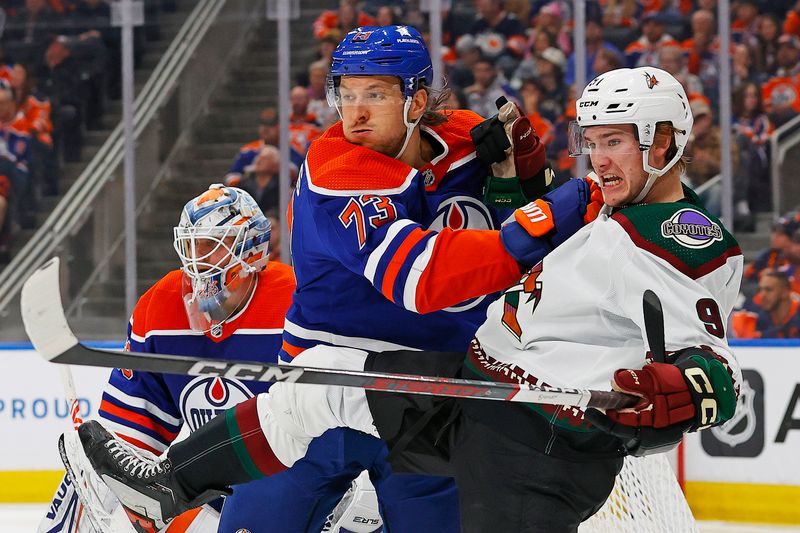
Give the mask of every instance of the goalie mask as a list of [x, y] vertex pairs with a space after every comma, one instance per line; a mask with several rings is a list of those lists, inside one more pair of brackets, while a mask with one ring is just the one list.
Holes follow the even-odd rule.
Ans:
[[[652, 67], [642, 67], [633, 69], [619, 69], [600, 75], [589, 83], [576, 103], [576, 120], [569, 124], [569, 156], [589, 155], [598, 148], [586, 141], [584, 134], [588, 126], [633, 124], [638, 140], [638, 151], [642, 153], [643, 168], [647, 176], [644, 187], [631, 202], [636, 203], [642, 201], [650, 191], [656, 179], [669, 171], [678, 161], [682, 155], [692, 129], [693, 119], [685, 91], [681, 84], [668, 72]], [[656, 137], [656, 125], [662, 122], [671, 123], [676, 151], [661, 169], [650, 165], [649, 153]]]
[[179, 224], [174, 229], [174, 247], [181, 261], [183, 274], [182, 296], [190, 326], [195, 331], [212, 333], [217, 336], [221, 334], [221, 325], [233, 315], [251, 295], [257, 273], [265, 269], [268, 261], [270, 234], [270, 224], [252, 197], [241, 189], [214, 184], [206, 191], [184, 205]]
[[412, 26], [363, 26], [350, 31], [339, 44], [333, 53], [331, 69], [327, 79], [326, 93], [328, 104], [336, 109], [341, 119], [342, 98], [339, 89], [341, 76], [391, 76], [399, 78], [401, 91], [404, 99], [403, 119], [406, 127], [405, 141], [395, 158], [401, 157], [415, 128], [422, 116], [413, 122], [408, 121], [408, 114], [414, 94], [424, 87], [430, 87], [433, 83], [433, 72], [431, 58], [421, 34]]

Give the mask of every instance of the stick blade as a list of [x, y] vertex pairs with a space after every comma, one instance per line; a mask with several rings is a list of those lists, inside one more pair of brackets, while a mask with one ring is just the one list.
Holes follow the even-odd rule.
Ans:
[[58, 257], [54, 257], [33, 273], [24, 283], [21, 293], [21, 314], [26, 332], [35, 350], [44, 358], [51, 361], [78, 343], [66, 320], [60, 295], [59, 268], [60, 262]]

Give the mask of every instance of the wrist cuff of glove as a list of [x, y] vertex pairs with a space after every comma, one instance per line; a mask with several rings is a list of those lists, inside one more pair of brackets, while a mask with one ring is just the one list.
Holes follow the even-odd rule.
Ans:
[[690, 391], [695, 408], [695, 420], [690, 432], [721, 424], [730, 419], [735, 411], [736, 401], [736, 396], [732, 380], [723, 363], [707, 352], [698, 348], [690, 348], [680, 351], [675, 364], [681, 371]]
[[488, 206], [499, 208], [510, 208], [515, 209], [527, 204], [529, 201], [526, 197], [519, 177], [503, 178], [494, 177], [490, 175], [486, 179], [484, 187], [484, 192], [483, 203]]
[[545, 194], [553, 190], [553, 184], [554, 172], [550, 164], [546, 163], [538, 173], [532, 177], [520, 179], [520, 185], [523, 193], [529, 201], [540, 198]]

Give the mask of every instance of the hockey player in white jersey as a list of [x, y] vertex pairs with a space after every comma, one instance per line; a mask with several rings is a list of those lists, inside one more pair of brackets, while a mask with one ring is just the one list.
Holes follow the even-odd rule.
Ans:
[[[278, 384], [256, 399], [261, 431], [248, 434], [248, 460], [263, 463], [262, 474], [278, 473], [305, 453], [309, 439], [333, 427], [351, 427], [388, 441], [394, 471], [453, 475], [459, 487], [463, 531], [570, 532], [600, 508], [608, 496], [625, 455], [645, 455], [674, 447], [684, 433], [724, 423], [734, 412], [740, 371], [726, 342], [725, 324], [738, 292], [743, 263], [739, 246], [725, 228], [699, 205], [696, 196], [680, 183], [682, 156], [693, 122], [684, 89], [670, 74], [654, 67], [614, 70], [591, 81], [579, 99], [571, 146], [575, 155], [588, 154], [607, 207], [603, 214], [545, 257], [491, 305], [466, 357], [461, 353], [405, 351], [373, 353], [322, 345], [305, 351], [295, 361], [306, 366], [411, 373], [426, 369], [432, 375], [622, 391], [642, 398], [633, 408], [604, 412], [509, 403], [394, 395], [339, 387]], [[150, 505], [163, 519], [202, 501], [203, 491], [223, 488], [236, 480], [208, 474], [204, 465], [235, 444], [237, 434], [219, 431], [193, 435], [177, 455], [153, 462], [108, 453], [115, 441], [98, 426], [87, 422], [78, 430], [86, 452], [97, 472], [135, 490], [118, 490], [126, 505]], [[502, 231], [503, 238], [528, 237], [532, 254], [547, 243], [549, 204], [539, 200], [519, 210]], [[663, 304], [663, 321], [644, 317], [642, 299], [648, 291], [656, 292]], [[356, 471], [378, 465], [376, 448], [364, 445], [361, 463], [341, 466]], [[130, 476], [121, 465], [136, 464], [143, 476]], [[202, 456], [213, 445], [216, 454]]]

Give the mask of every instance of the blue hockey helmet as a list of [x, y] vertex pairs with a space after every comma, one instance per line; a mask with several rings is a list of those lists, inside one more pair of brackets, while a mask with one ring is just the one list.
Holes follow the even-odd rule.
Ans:
[[430, 55], [419, 31], [410, 26], [363, 26], [350, 31], [339, 44], [332, 55], [332, 63], [328, 79], [328, 101], [332, 107], [337, 107], [338, 99], [336, 94], [340, 77], [345, 75], [360, 76], [378, 75], [399, 77], [402, 82], [402, 90], [405, 98], [411, 98], [422, 85], [431, 86], [433, 82], [433, 71]]

